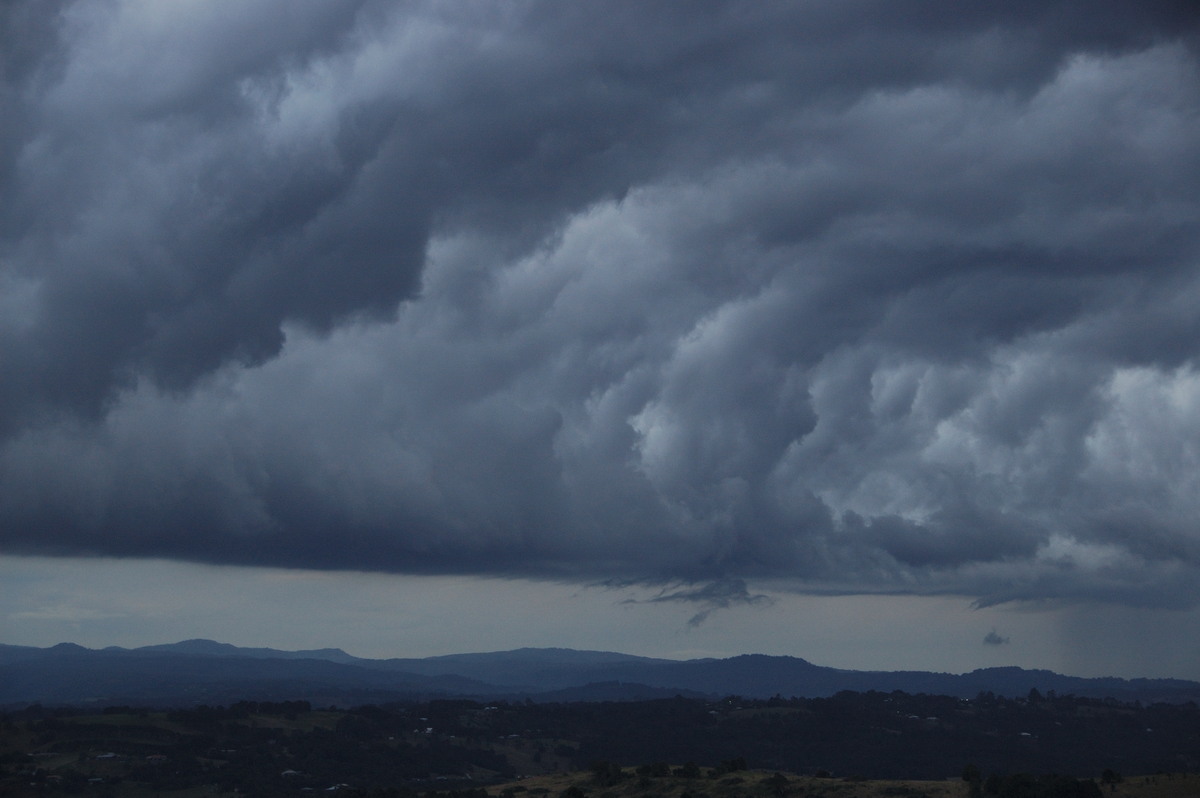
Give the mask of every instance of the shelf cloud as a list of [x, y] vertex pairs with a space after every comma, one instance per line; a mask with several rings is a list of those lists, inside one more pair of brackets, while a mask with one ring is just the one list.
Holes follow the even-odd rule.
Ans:
[[0, 550], [10, 553], [174, 558], [199, 562], [662, 584], [658, 601], [695, 600], [703, 610], [762, 600], [746, 583], [789, 592], [963, 594], [982, 606], [1012, 601], [1095, 600], [1146, 607], [1195, 607], [1200, 595], [1200, 88], [1200, 12], [1192, 2], [921, 2], [501, 4], [326, 2], [170, 3], [15, 1], [0, 16]]

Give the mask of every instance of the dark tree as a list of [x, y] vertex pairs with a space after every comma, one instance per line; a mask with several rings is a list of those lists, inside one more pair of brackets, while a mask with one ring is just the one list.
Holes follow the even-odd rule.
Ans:
[[979, 767], [973, 763], [965, 765], [962, 775], [962, 780], [968, 783], [970, 798], [980, 798], [983, 791], [983, 785], [982, 774]]

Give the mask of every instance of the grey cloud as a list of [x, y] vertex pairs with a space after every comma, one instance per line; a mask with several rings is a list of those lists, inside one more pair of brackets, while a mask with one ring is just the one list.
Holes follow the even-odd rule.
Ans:
[[750, 593], [744, 581], [739, 579], [723, 579], [698, 586], [691, 586], [663, 590], [651, 598], [643, 600], [628, 599], [625, 603], [672, 603], [679, 602], [699, 605], [703, 608], [689, 619], [688, 624], [693, 627], [700, 626], [717, 610], [729, 608], [736, 605], [760, 605], [773, 603], [768, 595]]
[[1010, 638], [999, 635], [995, 629], [993, 629], [986, 634], [983, 640], [984, 645], [993, 646], [998, 646], [1010, 644]]
[[685, 10], [666, 4], [457, 6], [335, 3], [303, 9], [262, 2], [218, 25], [197, 5], [189, 24], [132, 4], [8, 7], [6, 37], [26, 36], [5, 62], [2, 102], [15, 121], [0, 143], [0, 546], [9, 551], [179, 557], [199, 561], [686, 584], [662, 596], [712, 608], [752, 599], [746, 579], [805, 591], [958, 593], [979, 602], [1091, 599], [1180, 607], [1199, 601], [1200, 538], [1195, 533], [1199, 379], [1194, 375], [1200, 89], [1194, 5], [1059, 2], [964, 8], [958, 3], [709, 4]]

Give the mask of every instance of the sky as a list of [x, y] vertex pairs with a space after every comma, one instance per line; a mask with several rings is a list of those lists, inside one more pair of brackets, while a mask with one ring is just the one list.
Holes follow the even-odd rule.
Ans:
[[13, 0], [0, 9], [0, 643], [139, 645], [201, 637], [288, 649], [339, 646], [361, 656], [415, 656], [527, 646], [564, 646], [673, 657], [784, 653], [843, 668], [957, 670], [1013, 664], [1087, 675], [1200, 677], [1200, 10], [1194, 2], [798, 0], [794, 2], [504, 2]]

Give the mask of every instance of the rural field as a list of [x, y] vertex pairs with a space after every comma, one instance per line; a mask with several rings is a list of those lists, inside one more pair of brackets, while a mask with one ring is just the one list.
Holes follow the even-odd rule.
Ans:
[[[714, 777], [706, 772], [696, 778], [674, 776], [645, 779], [638, 776], [636, 768], [622, 768], [623, 777], [615, 783], [598, 784], [594, 771], [575, 771], [529, 777], [478, 789], [454, 789], [422, 793], [397, 790], [360, 790], [349, 786], [333, 791], [345, 796], [456, 798], [483, 798], [485, 791], [488, 798], [969, 798], [969, 786], [959, 779], [929, 780], [876, 780], [805, 776], [775, 771], [748, 770]], [[1106, 798], [1197, 798], [1200, 794], [1200, 774], [1146, 774], [1126, 778], [1122, 783], [1102, 789]], [[77, 794], [106, 796], [110, 798], [200, 798], [205, 795], [226, 798], [255, 794], [239, 789], [222, 789], [213, 784], [165, 792], [136, 784], [126, 783], [86, 789]], [[11, 798], [57, 794], [44, 786], [6, 781], [0, 788], [0, 796]]]
[[[583, 771], [537, 776], [487, 788], [489, 795], [499, 798], [558, 798], [565, 795], [576, 796], [576, 790], [589, 798], [641, 798], [646, 795], [673, 798], [777, 798], [784, 796], [811, 798], [969, 798], [969, 786], [958, 777], [939, 780], [880, 780], [803, 776], [775, 771], [746, 770], [719, 776], [703, 775], [698, 778], [671, 777], [639, 779], [636, 768], [623, 768], [624, 778], [613, 784], [599, 785], [593, 772]], [[1103, 788], [1103, 794], [1115, 798], [1195, 798], [1200, 795], [1200, 774], [1174, 774], [1133, 775], [1112, 786]]]
[[620, 703], [541, 704], [444, 700], [345, 709], [312, 707], [308, 702], [240, 702], [231, 706], [165, 710], [117, 706], [90, 710], [33, 706], [0, 715], [0, 796], [192, 797], [202, 795], [292, 796], [318, 792], [398, 798], [900, 798], [1187, 798], [1200, 795], [1194, 708], [1108, 704], [1067, 697], [1034, 702], [993, 699], [964, 703], [954, 698], [895, 694], [843, 695], [825, 700], [713, 701], [677, 699]]

